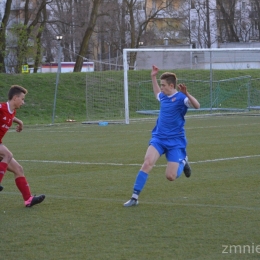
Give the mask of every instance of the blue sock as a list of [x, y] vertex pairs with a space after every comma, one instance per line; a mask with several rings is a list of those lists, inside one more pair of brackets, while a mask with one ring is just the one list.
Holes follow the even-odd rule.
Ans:
[[136, 196], [138, 199], [138, 196], [142, 190], [147, 180], [148, 176], [148, 174], [140, 170], [137, 175], [136, 178], [135, 183], [133, 189], [133, 194], [138, 195]]
[[175, 178], [179, 178], [183, 171], [184, 165], [184, 164], [185, 163], [181, 162], [180, 161], [177, 173], [177, 177]]

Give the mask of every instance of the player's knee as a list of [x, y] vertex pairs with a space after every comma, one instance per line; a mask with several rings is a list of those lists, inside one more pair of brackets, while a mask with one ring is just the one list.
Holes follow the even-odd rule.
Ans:
[[13, 172], [15, 175], [15, 177], [23, 177], [24, 175], [23, 167], [19, 164], [17, 164], [13, 171]]
[[10, 151], [6, 154], [5, 159], [8, 163], [12, 160], [13, 156], [13, 155]]
[[149, 172], [153, 167], [153, 165], [151, 161], [147, 159], [146, 159], [143, 164], [142, 166], [142, 170], [146, 172]]
[[24, 175], [23, 167], [19, 164], [18, 163], [17, 167], [19, 174]]
[[166, 174], [166, 178], [170, 181], [174, 181], [176, 178], [176, 174]]

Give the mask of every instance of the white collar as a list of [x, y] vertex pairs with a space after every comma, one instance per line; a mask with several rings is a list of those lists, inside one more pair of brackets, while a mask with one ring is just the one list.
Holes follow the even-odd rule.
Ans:
[[10, 114], [14, 114], [12, 113], [15, 112], [10, 109], [10, 105], [8, 101], [7, 103], [7, 107]]

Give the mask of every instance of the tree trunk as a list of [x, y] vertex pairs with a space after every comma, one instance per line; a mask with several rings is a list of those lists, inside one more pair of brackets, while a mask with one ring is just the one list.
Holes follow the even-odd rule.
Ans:
[[258, 38], [260, 42], [260, 5], [259, 0], [255, 0], [255, 3], [257, 8], [257, 12], [258, 26]]
[[211, 39], [210, 24], [210, 15], [209, 4], [209, 0], [206, 0], [206, 13], [207, 11], [206, 17], [207, 21], [206, 25], [207, 23], [207, 29], [206, 27], [207, 33], [207, 47], [210, 48], [211, 48]]
[[[21, 73], [22, 64], [26, 63], [26, 59], [25, 57], [28, 51], [28, 41], [31, 35], [33, 29], [38, 25], [42, 15], [43, 13], [44, 21], [46, 18], [46, 4], [47, 4], [46, 0], [43, 0], [40, 5], [38, 9], [34, 15], [34, 19], [30, 21], [30, 19], [32, 16], [30, 11], [29, 4], [30, 0], [26, 0], [25, 4], [24, 13], [24, 24], [23, 28], [20, 28], [18, 35], [17, 59], [17, 65], [16, 69], [17, 73]], [[41, 46], [41, 38], [36, 38], [37, 50], [37, 54], [42, 53], [40, 52], [42, 51], [37, 49]], [[41, 22], [40, 30], [39, 28], [38, 31], [43, 29], [41, 26], [45, 26], [45, 22], [46, 21]], [[36, 62], [41, 62], [37, 59], [36, 57]], [[37, 66], [38, 68], [38, 64], [33, 66]]]
[[42, 34], [44, 30], [46, 23], [47, 17], [47, 13], [46, 4], [42, 10], [42, 14], [43, 20], [37, 34], [36, 40], [37, 48], [36, 55], [34, 63], [34, 73], [37, 73], [38, 69], [39, 65], [40, 67], [42, 56], [42, 51], [41, 42]]
[[5, 62], [6, 44], [6, 27], [9, 19], [10, 13], [11, 8], [12, 0], [7, 0], [6, 3], [5, 8], [5, 12], [2, 20], [0, 26], [0, 73], [5, 73], [6, 71], [5, 66]]
[[80, 72], [82, 68], [83, 62], [83, 57], [86, 55], [89, 42], [90, 39], [94, 30], [94, 28], [96, 24], [96, 19], [97, 21], [99, 7], [101, 3], [101, 0], [93, 0], [93, 4], [89, 21], [89, 23], [84, 35], [83, 40], [81, 44], [79, 53], [76, 59], [76, 62], [74, 68], [74, 72]]
[[225, 8], [224, 5], [223, 0], [217, 0], [217, 4], [219, 5], [221, 13], [222, 13], [225, 23], [226, 29], [227, 27], [228, 41], [233, 42], [239, 42], [239, 38], [234, 29], [235, 15], [235, 7], [236, 1], [234, 0], [228, 0], [231, 2], [228, 2], [229, 6], [229, 13], [227, 13]]

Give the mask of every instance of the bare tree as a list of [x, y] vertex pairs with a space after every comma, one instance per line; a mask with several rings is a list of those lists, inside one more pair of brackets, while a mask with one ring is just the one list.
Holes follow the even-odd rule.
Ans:
[[10, 16], [10, 12], [11, 8], [12, 0], [7, 0], [5, 5], [5, 9], [3, 18], [0, 25], [0, 72], [4, 73], [6, 72], [5, 65], [6, 47], [6, 30], [8, 21]]
[[96, 25], [92, 36], [89, 43], [89, 49], [88, 56], [98, 61], [98, 66], [96, 66], [96, 69], [105, 70], [113, 68], [117, 70], [122, 63], [122, 57], [123, 49], [127, 47], [125, 34], [127, 30], [126, 21], [126, 11], [121, 4], [116, 1], [112, 0], [107, 0], [102, 2], [99, 9], [99, 13]]
[[44, 30], [46, 23], [47, 19], [47, 15], [46, 4], [42, 11], [42, 21], [38, 30], [36, 37], [36, 52], [34, 60], [34, 68], [33, 72], [37, 74], [38, 68], [40, 66], [42, 58], [42, 34]]
[[47, 29], [44, 33], [46, 39], [45, 43], [47, 57], [47, 61], [53, 60], [53, 50], [55, 46], [53, 47], [55, 36], [59, 35], [63, 35], [62, 44], [63, 61], [76, 61], [74, 71], [81, 71], [84, 57], [91, 52], [89, 46], [93, 41], [91, 41], [99, 12], [99, 8], [103, 0], [54, 0], [50, 7], [52, 15], [51, 19], [48, 20]]
[[206, 13], [206, 29], [205, 27], [206, 31], [207, 39], [206, 44], [209, 49], [211, 46], [211, 38], [210, 23], [210, 11], [209, 0], [207, 0], [205, 1]]
[[257, 8], [257, 19], [258, 27], [257, 25], [258, 31], [258, 38], [260, 42], [260, 2], [257, 0], [255, 0], [255, 4]]
[[[186, 1], [186, 6], [189, 6], [189, 10], [185, 13], [189, 13], [187, 20], [190, 22], [186, 25], [189, 32], [189, 39], [190, 45], [191, 43], [195, 49], [195, 47], [204, 48], [210, 48], [214, 47], [217, 43], [218, 37], [217, 32], [216, 9], [216, 5], [214, 1], [206, 0], [194, 0], [190, 1]], [[191, 2], [188, 5], [187, 2]]]
[[[236, 15], [235, 9], [237, 2], [237, 0], [217, 0], [217, 4], [220, 11], [220, 15], [219, 20], [220, 22], [222, 19], [222, 23], [219, 26], [219, 31], [223, 34], [219, 36], [224, 40], [225, 39], [230, 42], [239, 42], [239, 37], [236, 32], [235, 29], [235, 13]], [[223, 35], [224, 31], [226, 35]]]
[[[166, 11], [171, 9], [170, 6], [177, 2], [176, 0], [162, 1], [163, 0], [157, 1], [157, 6], [152, 6], [152, 1], [123, 0], [116, 2], [112, 0], [106, 1], [107, 5], [100, 6], [100, 15], [102, 15], [98, 20], [96, 30], [95, 28], [96, 36], [96, 46], [99, 53], [98, 58], [107, 60], [108, 56], [113, 56], [109, 61], [117, 62], [124, 48], [139, 48], [142, 44], [149, 45], [162, 44], [163, 39], [167, 33], [170, 35], [168, 28], [173, 29], [168, 22], [175, 20], [170, 13]], [[133, 64], [135, 59], [135, 54], [133, 54], [131, 63]], [[163, 28], [160, 27], [161, 22], [163, 22]], [[159, 14], [160, 24], [157, 20]]]
[[252, 28], [256, 31], [258, 31], [258, 39], [260, 42], [260, 4], [259, 0], [252, 0], [252, 9], [250, 15], [251, 20], [254, 28]]
[[14, 67], [14, 72], [20, 73], [22, 69], [22, 64], [26, 64], [28, 56], [32, 57], [39, 63], [41, 52], [38, 48], [42, 45], [40, 44], [41, 38], [40, 36], [37, 37], [38, 32], [43, 30], [43, 27], [45, 23], [46, 15], [43, 15], [44, 12], [46, 12], [46, 5], [52, 1], [43, 0], [39, 3], [36, 1], [25, 0], [24, 8], [20, 8], [20, 23], [11, 25], [10, 31], [14, 37], [16, 48], [13, 48], [13, 54], [16, 58], [16, 63]]
[[44, 34], [45, 42], [44, 42], [47, 54], [47, 59], [48, 61], [52, 60], [52, 53], [54, 46], [50, 43], [59, 35], [63, 36], [62, 44], [63, 46], [63, 57], [64, 61], [74, 61], [76, 57], [77, 48], [82, 40], [82, 35], [86, 26], [87, 21], [89, 17], [88, 13], [89, 11], [89, 1], [77, 0], [54, 0], [50, 7], [51, 12], [51, 16], [47, 23], [47, 28]]
[[86, 55], [89, 42], [92, 35], [93, 34], [97, 19], [98, 15], [98, 11], [102, 0], [93, 0], [92, 3], [92, 7], [89, 22], [87, 27], [82, 41], [80, 47], [79, 54], [77, 57], [76, 62], [74, 68], [74, 72], [78, 72], [81, 71], [83, 63], [83, 57]]
[[217, 0], [219, 11], [220, 9], [219, 16], [219, 25], [220, 39], [221, 41], [236, 42], [242, 41], [246, 42], [252, 39], [256, 40], [257, 36], [260, 41], [260, 30], [259, 26], [260, 24], [259, 20], [260, 16], [260, 5], [259, 0], [254, 0], [246, 2], [247, 1], [242, 1], [242, 6], [240, 1], [236, 0]]
[[[123, 0], [122, 8], [126, 9], [127, 15], [126, 19], [127, 21], [129, 30], [126, 33], [126, 41], [129, 45], [130, 48], [138, 48], [141, 41], [142, 37], [145, 33], [148, 27], [153, 26], [151, 25], [156, 24], [155, 19], [156, 21], [157, 16], [160, 16], [162, 21], [169, 17], [166, 11], [168, 7], [173, 6], [174, 0], [165, 1], [161, 0], [154, 2], [156, 4], [151, 6], [151, 1], [147, 0], [143, 1], [143, 5], [140, 6], [140, 1], [134, 0]], [[131, 53], [130, 58], [130, 63], [129, 61], [130, 67], [134, 65], [136, 58], [136, 53]]]
[[[160, 19], [155, 18], [148, 24], [147, 29], [145, 33], [142, 38], [146, 44], [144, 45], [149, 45], [150, 41], [154, 45], [161, 45], [165, 43], [165, 38], [168, 38], [168, 43], [172, 45], [187, 44], [189, 41], [189, 28], [190, 18], [189, 14], [190, 14], [189, 10], [190, 0], [177, 0], [173, 1], [165, 1], [165, 9], [159, 12], [158, 17]], [[161, 25], [157, 25], [157, 20], [159, 20]], [[149, 42], [146, 41], [146, 37], [149, 37]], [[150, 38], [153, 37], [154, 39]]]

